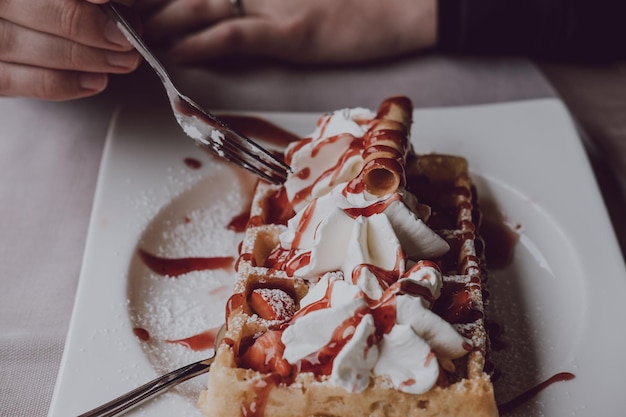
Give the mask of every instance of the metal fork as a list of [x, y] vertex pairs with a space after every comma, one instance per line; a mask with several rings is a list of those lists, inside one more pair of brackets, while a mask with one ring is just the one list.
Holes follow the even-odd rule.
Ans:
[[218, 348], [226, 333], [226, 328], [223, 324], [216, 335], [214, 352], [212, 356], [206, 359], [190, 364], [159, 377], [121, 396], [77, 417], [115, 417], [123, 414], [135, 407], [158, 395], [158, 394], [192, 378], [208, 372], [214, 360]]
[[163, 83], [174, 114], [177, 121], [187, 135], [193, 139], [201, 147], [208, 149], [219, 156], [244, 168], [275, 184], [284, 182], [290, 169], [288, 165], [276, 158], [265, 149], [250, 139], [236, 132], [212, 114], [204, 110], [192, 100], [178, 91], [165, 68], [143, 41], [116, 6], [109, 1], [101, 6], [108, 16], [115, 21], [119, 29], [155, 71]]

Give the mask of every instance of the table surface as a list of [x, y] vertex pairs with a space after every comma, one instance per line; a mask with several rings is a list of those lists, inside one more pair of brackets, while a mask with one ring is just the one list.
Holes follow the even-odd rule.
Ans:
[[[61, 103], [5, 98], [0, 99], [0, 348], [0, 416], [45, 416], [48, 410], [61, 360], [78, 280], [100, 160], [110, 117], [117, 104], [131, 96], [162, 97], [158, 80], [145, 66], [136, 73], [113, 79], [109, 90], [98, 97]], [[338, 68], [308, 68], [283, 66], [273, 63], [247, 63], [234, 70], [232, 64], [206, 71], [172, 69], [182, 90], [208, 108], [227, 110], [325, 111], [350, 106], [376, 107], [382, 99], [395, 94], [407, 94], [417, 107], [453, 106], [559, 96], [564, 100], [581, 126], [592, 165], [624, 254], [626, 227], [622, 214], [626, 208], [626, 70], [618, 64], [600, 67], [588, 67], [531, 61], [516, 57], [485, 58], [453, 57], [431, 54], [388, 62]]]

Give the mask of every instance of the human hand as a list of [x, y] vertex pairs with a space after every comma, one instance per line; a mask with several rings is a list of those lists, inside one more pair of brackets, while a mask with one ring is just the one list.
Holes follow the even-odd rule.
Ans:
[[136, 4], [146, 17], [144, 24], [145, 37], [156, 43], [167, 43], [171, 56], [178, 61], [191, 64], [232, 55], [267, 56], [300, 63], [348, 63], [380, 59], [412, 52], [434, 46], [436, 39], [436, 0], [396, 0], [392, 1], [370, 0], [243, 0], [243, 16], [234, 16], [229, 0], [139, 0]]
[[0, 0], [0, 86], [0, 96], [19, 96], [55, 100], [64, 100], [94, 95], [106, 88], [109, 73], [127, 73], [139, 65], [139, 56], [117, 28], [96, 5], [109, 0]]

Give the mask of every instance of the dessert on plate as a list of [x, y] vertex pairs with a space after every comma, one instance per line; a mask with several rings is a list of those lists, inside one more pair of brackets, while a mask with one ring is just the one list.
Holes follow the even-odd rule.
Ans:
[[485, 331], [483, 297], [486, 280], [482, 242], [476, 234], [480, 215], [466, 160], [457, 156], [432, 154], [416, 155], [409, 140], [413, 108], [408, 97], [390, 97], [374, 112], [361, 108], [339, 110], [322, 116], [311, 135], [287, 147], [284, 158], [294, 171], [283, 186], [258, 182], [237, 266], [237, 280], [226, 310], [227, 332], [209, 373], [207, 389], [200, 396], [199, 405], [207, 416], [223, 417], [234, 416], [497, 416], [491, 378], [485, 371], [488, 339]]

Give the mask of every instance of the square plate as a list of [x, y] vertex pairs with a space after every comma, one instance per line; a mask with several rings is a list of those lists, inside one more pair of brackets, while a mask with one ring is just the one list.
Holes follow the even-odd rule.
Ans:
[[[548, 99], [490, 105], [415, 110], [412, 140], [417, 153], [436, 152], [466, 156], [486, 217], [508, 225], [517, 239], [511, 264], [490, 272], [490, 304], [487, 317], [502, 325], [501, 347], [492, 355], [500, 374], [495, 383], [498, 403], [504, 402], [560, 372], [572, 372], [576, 379], [552, 385], [507, 415], [558, 416], [621, 415], [624, 403], [622, 390], [626, 383], [626, 362], [620, 360], [626, 341], [626, 310], [620, 307], [626, 295], [626, 270], [600, 194], [574, 124], [560, 101]], [[81, 414], [165, 372], [207, 356], [212, 351], [191, 343], [187, 338], [208, 332], [223, 321], [224, 303], [231, 290], [233, 270], [205, 267], [171, 278], [153, 272], [141, 260], [140, 251], [168, 258], [236, 257], [241, 234], [226, 226], [248, 207], [254, 181], [248, 173], [218, 161], [186, 139], [166, 107], [147, 111], [140, 106], [130, 105], [115, 114], [103, 156], [76, 299], [65, 350], [49, 416], [63, 417]], [[206, 378], [200, 377], [133, 410], [129, 415], [201, 417], [194, 401]], [[319, 113], [263, 113], [248, 113], [302, 136], [312, 132]]]

